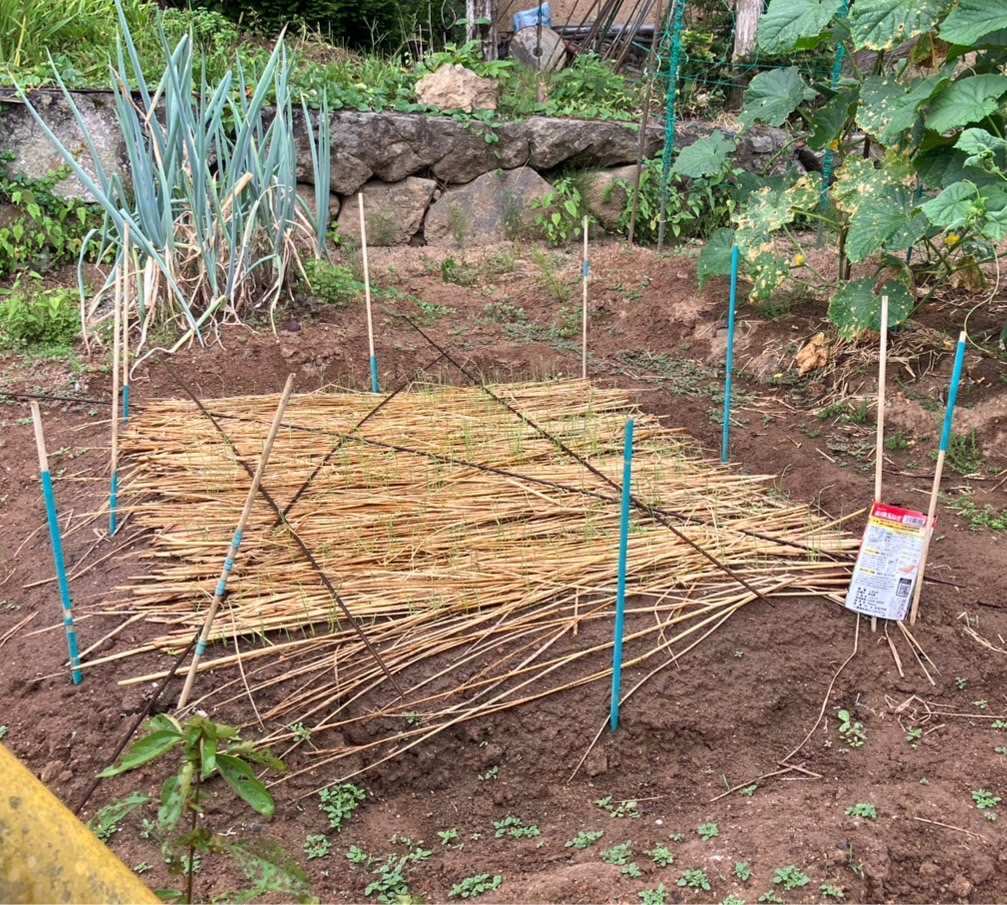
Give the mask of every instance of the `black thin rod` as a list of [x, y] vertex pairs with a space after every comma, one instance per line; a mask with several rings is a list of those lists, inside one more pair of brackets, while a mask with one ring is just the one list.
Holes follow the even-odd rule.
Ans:
[[[397, 681], [352, 614], [344, 601], [309, 549], [285, 517], [283, 512], [264, 486], [260, 484], [260, 493], [276, 513], [292, 539], [315, 571], [326, 588], [385, 675], [393, 685], [401, 699], [405, 700], [405, 694]], [[208, 419], [234, 454], [238, 462], [252, 479], [253, 473], [250, 467], [240, 455], [234, 444], [215, 418], [171, 367], [165, 363], [166, 369], [169, 374]]]
[[[474, 375], [470, 372], [408, 317], [402, 318], [425, 339], [434, 349], [443, 353], [445, 359], [462, 373], [474, 386], [478, 386], [493, 400], [504, 407], [522, 422], [534, 430], [584, 467], [593, 475], [618, 492], [622, 492], [621, 486], [602, 472], [556, 437], [552, 435], [518, 410], [512, 405], [495, 394]], [[634, 494], [630, 493], [629, 498], [635, 509], [642, 512], [667, 528], [681, 540], [759, 599], [773, 607], [765, 596], [741, 576], [675, 527], [668, 519], [660, 515], [650, 506], [642, 501]]]
[[[348, 438], [348, 434], [336, 434], [338, 441], [327, 453], [297, 491], [274, 523], [273, 528], [278, 527], [284, 519], [289, 516], [292, 510], [322, 469], [328, 465], [334, 455], [341, 449]], [[415, 378], [411, 377], [403, 382], [377, 405], [361, 418], [348, 433], [353, 434], [411, 384]], [[427, 370], [441, 361], [444, 357], [443, 352], [427, 365], [420, 369], [418, 373]]]
[[4, 391], [0, 390], [0, 397], [22, 400], [50, 401], [86, 404], [101, 406], [107, 406], [111, 404], [111, 399], [101, 400], [87, 399], [85, 398], [43, 394], [19, 393]]

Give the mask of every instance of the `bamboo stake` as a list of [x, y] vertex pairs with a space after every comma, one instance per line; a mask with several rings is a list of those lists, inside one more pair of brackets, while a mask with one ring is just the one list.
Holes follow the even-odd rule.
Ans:
[[[878, 397], [875, 476], [874, 493], [874, 502], [878, 505], [882, 500], [882, 488], [884, 449], [884, 428], [885, 412], [887, 339], [889, 312], [889, 299], [888, 295], [883, 295], [881, 301], [880, 342], [879, 359]], [[871, 631], [876, 633], [878, 623], [877, 616], [871, 616]]]
[[380, 392], [379, 387], [377, 362], [375, 349], [372, 310], [365, 217], [363, 196], [361, 191], [358, 196], [362, 259], [364, 280], [369, 352], [372, 392], [376, 394]]
[[122, 420], [124, 425], [128, 422], [130, 397], [129, 358], [129, 314], [131, 279], [131, 256], [129, 224], [127, 220], [125, 227], [124, 238], [124, 252], [123, 256], [125, 264], [122, 306]]
[[916, 579], [910, 616], [910, 624], [915, 625], [917, 616], [923, 581], [935, 520], [936, 508], [945, 458], [950, 441], [953, 416], [961, 374], [967, 333], [963, 329], [959, 338], [948, 397], [942, 436], [929, 503], [923, 549]]
[[589, 228], [589, 218], [585, 215], [583, 219], [583, 249], [582, 274], [582, 379], [587, 380], [587, 344], [588, 322], [588, 284], [590, 273], [590, 264], [588, 254]]
[[259, 486], [293, 388], [294, 374], [289, 374], [275, 416], [247, 496], [246, 501], [225, 561], [211, 605], [199, 637], [187, 677], [177, 707], [180, 710], [184, 708], [190, 695], [199, 661], [205, 650], [208, 637], [219, 606], [226, 592], [227, 581], [234, 564], [234, 559], [241, 545], [244, 531], [248, 522]]
[[118, 471], [118, 445], [119, 423], [118, 409], [119, 401], [121, 309], [121, 272], [117, 264], [114, 275], [113, 305], [114, 309], [114, 324], [112, 338], [113, 356], [112, 377], [111, 424], [111, 463], [110, 514], [109, 535], [114, 536], [117, 529], [118, 489], [119, 476]]
[[39, 464], [56, 571], [59, 585], [63, 611], [63, 620], [68, 644], [73, 684], [78, 686], [82, 681], [82, 677], [76, 632], [74, 625], [70, 593], [66, 573], [60, 529], [44, 437], [42, 421], [38, 402], [33, 400], [31, 406]]

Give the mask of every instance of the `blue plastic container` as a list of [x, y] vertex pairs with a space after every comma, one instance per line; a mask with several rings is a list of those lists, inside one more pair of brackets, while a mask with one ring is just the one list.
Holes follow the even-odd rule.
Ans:
[[541, 26], [547, 28], [552, 28], [551, 10], [549, 3], [545, 2], [536, 8], [519, 12], [514, 15], [514, 32], [516, 33], [525, 28]]

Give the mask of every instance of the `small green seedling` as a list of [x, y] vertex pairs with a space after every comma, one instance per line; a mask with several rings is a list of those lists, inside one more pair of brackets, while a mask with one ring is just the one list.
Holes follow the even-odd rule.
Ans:
[[845, 895], [843, 889], [837, 886], [823, 883], [819, 888], [823, 895], [839, 900], [845, 899]]
[[670, 841], [679, 843], [684, 841], [686, 837], [684, 833], [677, 832], [669, 834], [669, 839]]
[[120, 829], [121, 821], [132, 812], [153, 800], [149, 795], [142, 793], [134, 793], [102, 808], [87, 824], [94, 834], [103, 842], [107, 843]]
[[323, 858], [328, 857], [331, 851], [331, 841], [323, 834], [313, 834], [306, 837], [304, 848], [308, 860]]
[[752, 784], [739, 790], [739, 796], [744, 797], [753, 797], [758, 788], [758, 784]]
[[735, 863], [734, 870], [735, 876], [742, 882], [748, 882], [754, 874], [749, 863], [750, 862], [740, 861]]
[[678, 886], [704, 890], [708, 891], [712, 888], [710, 880], [705, 871], [701, 870], [685, 870], [677, 883]]
[[581, 850], [585, 849], [595, 844], [605, 835], [603, 831], [580, 831], [577, 836], [565, 843], [565, 847]]
[[660, 884], [657, 888], [639, 891], [638, 894], [642, 901], [642, 905], [666, 905], [667, 899], [667, 889], [664, 884]]
[[338, 832], [342, 829], [345, 822], [350, 819], [360, 803], [366, 799], [366, 792], [352, 783], [346, 783], [334, 787], [322, 789], [319, 793], [320, 802], [319, 807], [329, 818], [331, 828]]
[[710, 822], [699, 825], [701, 826], [697, 827], [697, 833], [704, 841], [708, 841], [719, 836], [719, 828], [716, 823]]
[[840, 722], [839, 729], [839, 735], [851, 748], [862, 748], [867, 736], [862, 724], [858, 721], [853, 721], [848, 710], [840, 710], [838, 713], [838, 718]]
[[875, 805], [870, 803], [858, 803], [846, 809], [845, 813], [850, 816], [873, 820], [877, 820], [877, 813]]
[[621, 868], [621, 873], [635, 879], [642, 877], [642, 871], [638, 865], [634, 862], [631, 862]]
[[494, 822], [495, 836], [498, 838], [508, 837], [513, 838], [531, 838], [541, 836], [541, 831], [537, 825], [525, 825], [521, 819], [515, 816], [511, 815], [499, 821]]
[[658, 867], [664, 868], [674, 863], [674, 855], [666, 846], [658, 846], [646, 852], [646, 853]]
[[769, 903], [769, 905], [782, 905], [783, 900], [771, 890], [760, 895], [757, 901], [760, 903]]
[[454, 885], [448, 893], [449, 897], [469, 898], [477, 896], [483, 893], [497, 889], [502, 885], [503, 879], [500, 875], [483, 874], [469, 877]]
[[437, 834], [441, 841], [442, 846], [445, 846], [455, 841], [459, 838], [459, 830], [455, 828], [452, 828], [441, 831], [437, 831]]
[[486, 782], [498, 779], [500, 771], [500, 766], [492, 766], [484, 773], [478, 775], [478, 780]]
[[958, 690], [962, 691], [966, 689], [967, 685], [967, 679], [964, 677], [956, 676], [954, 680]]
[[789, 867], [777, 869], [774, 874], [773, 883], [778, 885], [782, 885], [785, 890], [791, 890], [803, 887], [810, 883], [810, 878], [802, 871], [794, 865], [787, 866]]
[[996, 807], [1001, 803], [1001, 797], [995, 795], [989, 791], [984, 789], [972, 790], [971, 796], [978, 809], [982, 810], [987, 820], [995, 822], [997, 819]]
[[719, 905], [746, 905], [745, 900], [734, 893], [730, 893]]
[[594, 801], [595, 805], [613, 817], [620, 818], [638, 818], [640, 815], [637, 810], [637, 800], [627, 800], [616, 803], [610, 795]]
[[604, 863], [621, 866], [629, 863], [633, 854], [632, 849], [633, 841], [628, 841], [619, 844], [603, 852], [601, 858]]
[[922, 728], [918, 727], [912, 727], [907, 732], [906, 737], [906, 741], [910, 743], [913, 750], [917, 750], [919, 746], [917, 742], [922, 738], [923, 732]]

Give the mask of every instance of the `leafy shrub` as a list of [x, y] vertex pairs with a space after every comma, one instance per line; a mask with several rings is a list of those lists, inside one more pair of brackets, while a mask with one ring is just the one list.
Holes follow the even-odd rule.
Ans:
[[39, 286], [30, 285], [23, 291], [20, 278], [6, 298], [0, 301], [0, 346], [25, 350], [70, 346], [80, 328], [78, 297], [75, 292], [68, 289], [44, 289]]

